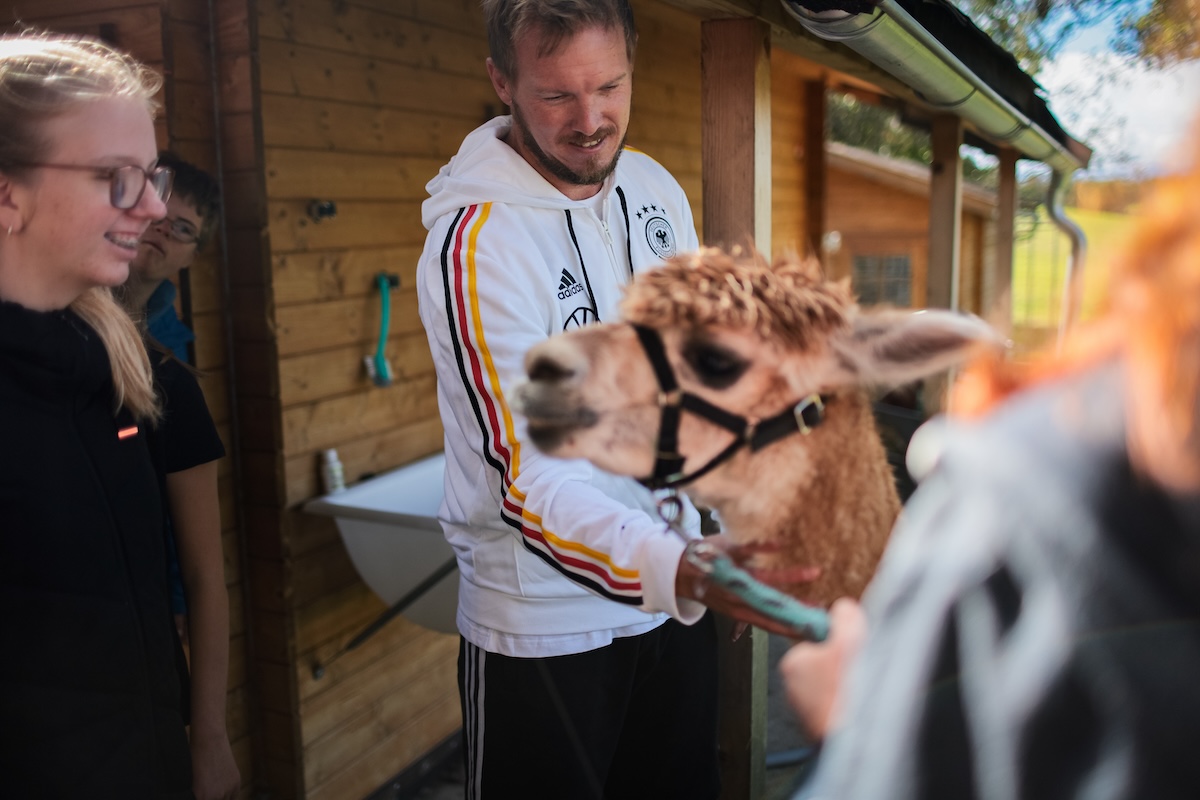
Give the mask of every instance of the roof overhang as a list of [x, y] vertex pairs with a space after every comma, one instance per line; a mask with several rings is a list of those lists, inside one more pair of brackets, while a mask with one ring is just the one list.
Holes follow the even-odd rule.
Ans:
[[826, 41], [843, 44], [912, 90], [927, 108], [961, 116], [985, 141], [1012, 148], [1025, 157], [1046, 163], [1056, 171], [1067, 174], [1086, 166], [1092, 151], [1065, 132], [1053, 116], [1039, 93], [1040, 88], [1019, 66], [1015, 60], [948, 2], [937, 0], [779, 0], [786, 11], [810, 33]]

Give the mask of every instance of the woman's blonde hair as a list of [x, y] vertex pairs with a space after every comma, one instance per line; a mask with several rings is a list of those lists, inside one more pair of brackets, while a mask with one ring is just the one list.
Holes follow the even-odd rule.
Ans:
[[[158, 107], [154, 98], [163, 82], [158, 75], [129, 56], [93, 39], [34, 32], [26, 32], [0, 37], [0, 171], [19, 180], [29, 171], [28, 165], [42, 161], [50, 144], [42, 132], [45, 122], [72, 109], [79, 103], [106, 98], [132, 98], [144, 101], [149, 115], [153, 116]], [[94, 287], [70, 303], [70, 308], [96, 331], [108, 353], [112, 370], [116, 408], [123, 406], [142, 418], [157, 420], [160, 415], [149, 360], [136, 328], [105, 287]]]
[[1076, 328], [1058, 354], [1048, 354], [1030, 364], [982, 363], [968, 372], [956, 390], [955, 409], [970, 414], [986, 410], [1007, 396], [1035, 384], [1077, 372], [1114, 357], [1122, 357], [1126, 374], [1128, 448], [1132, 464], [1161, 485], [1182, 491], [1200, 489], [1200, 187], [1200, 119], [1191, 138], [1186, 172], [1157, 180], [1149, 197], [1142, 204], [1134, 231], [1113, 260], [1102, 312], [1096, 323]]

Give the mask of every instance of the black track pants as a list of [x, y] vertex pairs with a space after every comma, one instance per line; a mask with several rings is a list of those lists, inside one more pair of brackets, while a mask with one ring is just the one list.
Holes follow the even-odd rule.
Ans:
[[461, 639], [457, 672], [462, 706], [468, 800], [639, 800], [708, 800], [718, 796], [716, 635], [711, 613], [694, 626], [685, 626], [671, 620], [647, 634], [618, 639], [606, 647], [580, 654], [547, 658], [513, 658], [486, 652]]

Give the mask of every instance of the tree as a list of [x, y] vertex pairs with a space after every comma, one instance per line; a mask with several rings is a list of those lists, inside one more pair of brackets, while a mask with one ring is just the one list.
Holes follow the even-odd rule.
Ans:
[[1116, 22], [1111, 44], [1116, 51], [1141, 61], [1152, 67], [1163, 67], [1200, 56], [1200, 0], [961, 0], [963, 9], [977, 25], [1016, 56], [1024, 69], [1031, 74], [1036, 74], [1045, 58], [1052, 53], [1078, 29], [1109, 20]]

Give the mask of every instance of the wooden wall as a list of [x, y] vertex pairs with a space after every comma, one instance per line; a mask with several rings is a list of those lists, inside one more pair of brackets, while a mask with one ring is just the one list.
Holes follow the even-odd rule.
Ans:
[[[840, 232], [842, 249], [830, 259], [830, 273], [837, 278], [852, 275], [853, 257], [860, 255], [909, 255], [912, 274], [912, 302], [915, 308], [925, 305], [928, 260], [929, 206], [927, 190], [901, 188], [885, 176], [874, 177], [834, 166], [830, 168], [827, 200], [828, 230]], [[990, 213], [977, 202], [971, 207], [964, 208], [960, 249], [960, 308], [978, 313], [980, 309], [985, 247], [991, 222]]]
[[[419, 219], [425, 184], [453, 154], [466, 133], [502, 109], [485, 75], [486, 41], [476, 0], [339, 0], [228, 1], [252, 12], [244, 24], [228, 26], [231, 44], [246, 32], [257, 53], [257, 72], [228, 49], [223, 85], [250, 84], [249, 120], [224, 123], [230, 151], [242, 154], [225, 176], [250, 199], [260, 190], [266, 202], [240, 204], [230, 241], [250, 255], [234, 257], [240, 377], [239, 407], [246, 425], [247, 510], [257, 529], [251, 544], [257, 646], [256, 669], [262, 689], [266, 783], [281, 797], [339, 798], [364, 796], [455, 732], [460, 725], [454, 674], [458, 638], [432, 633], [398, 619], [360, 649], [338, 660], [319, 681], [312, 677], [311, 665], [327, 658], [384, 609], [356, 575], [331, 521], [299, 512], [302, 502], [320, 493], [317, 458], [324, 448], [337, 447], [349, 481], [407, 463], [442, 447], [432, 366], [416, 310], [414, 268], [426, 235]], [[692, 197], [699, 220], [699, 23], [671, 7], [644, 1], [637, 8], [642, 33], [629, 141], [671, 168]], [[362, 362], [374, 350], [380, 310], [373, 277], [382, 270], [400, 275], [400, 289], [393, 292], [388, 352], [397, 380], [386, 390], [371, 385]], [[336, 202], [337, 217], [314, 224], [304, 213], [312, 198]]]
[[[4, 23], [20, 20], [24, 24], [55, 31], [100, 36], [127, 51], [166, 77], [158, 99], [163, 107], [156, 122], [157, 143], [216, 174], [216, 150], [211, 61], [209, 50], [209, 14], [206, 0], [18, 0], [7, 5]], [[233, 459], [230, 454], [218, 463], [224, 559], [230, 610], [230, 660], [227, 705], [227, 728], [243, 781], [242, 797], [249, 797], [254, 776], [252, 753], [250, 685], [247, 679], [245, 605]], [[229, 396], [229, 375], [223, 316], [221, 243], [218, 236], [181, 277], [181, 293], [187, 297], [191, 312], [190, 324], [196, 332], [195, 354], [203, 393], [228, 453], [233, 453], [232, 418]]]
[[805, 106], [805, 93], [808, 82], [822, 79], [820, 67], [784, 50], [774, 49], [771, 57], [772, 129], [772, 248], [775, 256], [790, 251], [803, 255], [810, 253], [807, 237], [808, 202], [806, 194], [806, 179], [810, 165], [805, 146], [808, 121]]

